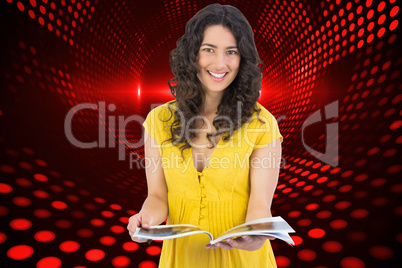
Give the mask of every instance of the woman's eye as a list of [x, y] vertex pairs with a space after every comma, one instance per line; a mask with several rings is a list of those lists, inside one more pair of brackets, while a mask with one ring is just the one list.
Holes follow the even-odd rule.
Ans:
[[213, 49], [207, 48], [205, 48], [204, 51], [209, 52], [213, 52]]
[[231, 50], [231, 51], [226, 52], [231, 55], [236, 54], [237, 54], [237, 51], [235, 51]]

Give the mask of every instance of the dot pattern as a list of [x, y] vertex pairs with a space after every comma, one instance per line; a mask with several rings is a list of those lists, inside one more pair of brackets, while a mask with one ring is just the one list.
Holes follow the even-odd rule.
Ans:
[[[141, 141], [142, 131], [138, 121], [124, 123], [125, 119], [134, 114], [144, 117], [151, 108], [172, 99], [166, 81], [172, 77], [168, 62], [169, 54], [184, 31], [185, 23], [200, 9], [213, 2], [175, 0], [170, 1], [2, 0], [0, 4], [1, 35], [4, 40], [0, 75], [3, 87], [0, 98], [0, 177], [0, 261], [4, 267], [157, 267], [162, 243], [138, 244], [130, 240], [125, 228], [129, 217], [139, 210], [146, 195], [145, 171], [128, 162], [133, 155], [139, 162], [143, 157], [143, 148], [129, 144]], [[218, 1], [237, 6], [250, 21], [259, 53], [265, 64], [260, 102], [277, 117], [284, 140], [283, 149], [284, 160], [273, 202], [273, 214], [283, 216], [297, 231], [292, 236], [296, 246], [291, 248], [280, 240], [271, 241], [278, 267], [395, 267], [402, 262], [399, 252], [402, 243], [401, 164], [401, 102], [400, 3], [394, 0], [234, 1]], [[68, 112], [82, 102], [97, 104], [95, 109], [77, 109], [71, 123], [75, 139], [84, 142], [97, 142], [99, 148], [81, 149], [74, 146], [66, 139], [63, 123]], [[338, 100], [339, 115], [303, 129], [305, 120], [318, 110], [325, 119], [324, 106]], [[327, 133], [325, 127], [331, 123], [338, 123], [339, 133]], [[308, 152], [302, 141], [302, 130], [305, 144], [315, 149], [315, 153]], [[103, 131], [105, 139], [99, 139], [99, 131]], [[339, 151], [339, 155], [323, 154]]]

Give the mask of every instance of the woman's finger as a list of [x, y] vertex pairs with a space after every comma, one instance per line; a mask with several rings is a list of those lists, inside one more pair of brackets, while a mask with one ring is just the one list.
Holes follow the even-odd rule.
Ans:
[[233, 248], [238, 248], [240, 244], [238, 240], [234, 240], [234, 239], [229, 238], [225, 240], [227, 241], [226, 242]]
[[242, 238], [247, 242], [249, 242], [253, 239], [248, 235], [242, 235]]
[[133, 237], [134, 234], [137, 228], [137, 227], [141, 226], [141, 214], [139, 213], [130, 217], [129, 222], [127, 226], [128, 231], [131, 238], [134, 242], [141, 243], [147, 242], [147, 239], [140, 239], [136, 237]]
[[142, 239], [136, 238], [131, 236], [131, 239], [135, 242], [139, 243], [143, 243], [147, 242], [147, 239]]
[[133, 232], [129, 232], [129, 234], [131, 238], [134, 242], [141, 243], [147, 242], [149, 240], [145, 239], [141, 239], [136, 237], [133, 237], [134, 233]]
[[232, 249], [231, 245], [227, 243], [221, 242], [220, 242], [216, 244], [218, 247], [225, 249]]
[[275, 240], [276, 238], [272, 236], [266, 235], [259, 235], [258, 237], [264, 240], [268, 239], [271, 240]]
[[135, 214], [137, 215], [134, 215], [129, 218], [129, 222], [127, 226], [127, 229], [130, 231], [135, 231], [137, 227], [141, 225], [141, 222], [139, 218], [139, 214]]

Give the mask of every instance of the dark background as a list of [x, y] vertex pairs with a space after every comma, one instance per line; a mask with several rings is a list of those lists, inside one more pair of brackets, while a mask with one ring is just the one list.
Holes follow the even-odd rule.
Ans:
[[[198, 11], [213, 1], [102, 1], [0, 0], [1, 38], [0, 153], [0, 267], [157, 267], [161, 242], [139, 245], [131, 241], [125, 228], [129, 217], [140, 209], [147, 192], [144, 169], [130, 168], [129, 153], [143, 157], [143, 148], [139, 145], [125, 148], [126, 160], [119, 160], [119, 149], [110, 147], [109, 136], [119, 145], [123, 132], [130, 142], [140, 142], [143, 132], [139, 122], [129, 122], [125, 128], [118, 124], [117, 118], [137, 115], [144, 118], [153, 106], [173, 99], [166, 82], [173, 77], [168, 62], [168, 54], [184, 31], [185, 23]], [[254, 30], [257, 47], [265, 65], [262, 91], [259, 102], [278, 118], [280, 130], [284, 137], [283, 155], [286, 162], [281, 170], [273, 205], [273, 214], [285, 218], [296, 230], [293, 238], [297, 245], [293, 247], [275, 239], [272, 244], [279, 267], [400, 267], [402, 235], [401, 174], [401, 85], [400, 81], [401, 47], [399, 17], [400, 1], [387, 1], [217, 1], [238, 7], [248, 19]], [[116, 117], [116, 127], [107, 122], [100, 124], [113, 132], [106, 136], [106, 148], [83, 149], [71, 145], [65, 134], [64, 125], [66, 114], [76, 105], [89, 102], [99, 106], [101, 102], [117, 106], [115, 111], [100, 109], [99, 113]], [[73, 133], [78, 140], [89, 142], [98, 140], [99, 114], [97, 110], [85, 109], [76, 113], [72, 121]], [[301, 139], [303, 122], [313, 113], [320, 110], [323, 118], [325, 105], [338, 102], [339, 116], [304, 128], [305, 143], [324, 154], [326, 146], [331, 153], [330, 157], [309, 154]], [[339, 133], [325, 133], [328, 123], [338, 123]]]

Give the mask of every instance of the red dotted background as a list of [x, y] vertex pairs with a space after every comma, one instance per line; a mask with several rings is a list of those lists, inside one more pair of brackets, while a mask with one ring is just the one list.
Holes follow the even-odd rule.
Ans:
[[[139, 210], [146, 195], [146, 185], [144, 169], [129, 168], [128, 155], [143, 156], [143, 148], [126, 148], [126, 160], [118, 161], [119, 138], [123, 135], [131, 142], [141, 141], [142, 131], [139, 123], [133, 122], [124, 127], [118, 124], [117, 116], [146, 115], [153, 105], [173, 99], [166, 83], [172, 76], [168, 62], [168, 54], [184, 31], [185, 23], [199, 10], [213, 1], [173, 1], [27, 0], [0, 0], [1, 39], [0, 152], [0, 267], [157, 267], [162, 242], [139, 245], [131, 241], [125, 229], [129, 216]], [[277, 117], [284, 138], [283, 153], [285, 159], [273, 203], [273, 214], [283, 216], [297, 230], [293, 236], [296, 246], [292, 247], [281, 241], [272, 241], [278, 267], [401, 267], [402, 220], [401, 143], [401, 70], [400, 0], [271, 1], [217, 1], [237, 6], [248, 18], [254, 30], [256, 43], [261, 57], [265, 64], [263, 87], [259, 101]], [[89, 142], [98, 139], [99, 117], [116, 118], [116, 126], [110, 120], [102, 125], [108, 133], [103, 148], [81, 149], [69, 143], [64, 132], [64, 120], [71, 107], [83, 103], [96, 103], [99, 111], [87, 109], [77, 112], [72, 122], [73, 133], [78, 140]], [[313, 113], [320, 110], [324, 119], [324, 107], [337, 100], [340, 115], [303, 129], [303, 123]], [[325, 125], [338, 122], [339, 133], [326, 133]], [[320, 153], [311, 154], [302, 143], [302, 130], [306, 144]], [[325, 160], [325, 150], [340, 154]]]

